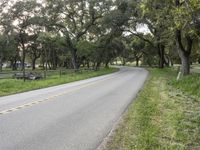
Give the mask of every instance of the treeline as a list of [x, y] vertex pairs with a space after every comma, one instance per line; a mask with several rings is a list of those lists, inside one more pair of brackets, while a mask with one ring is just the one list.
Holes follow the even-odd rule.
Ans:
[[[172, 65], [175, 63], [182, 63], [181, 72], [185, 75], [189, 74], [190, 63], [200, 61], [199, 43], [200, 27], [200, 4], [199, 0], [144, 0], [140, 1], [136, 0], [60, 0], [19, 0], [15, 1], [9, 0], [2, 0], [0, 3], [0, 64], [7, 61], [11, 62], [11, 66], [13, 70], [17, 70], [17, 62], [21, 62], [23, 71], [25, 67], [26, 60], [31, 60], [32, 68], [34, 70], [37, 62], [39, 62], [43, 68], [55, 69], [58, 67], [63, 67], [77, 69], [82, 66], [97, 69], [102, 65], [107, 66], [112, 63], [117, 59], [120, 59], [124, 65], [128, 62], [135, 61], [138, 66], [140, 61], [146, 65], [157, 65], [161, 68]], [[138, 32], [143, 29], [147, 30], [144, 32]], [[2, 70], [2, 65], [0, 65], [0, 70]]]

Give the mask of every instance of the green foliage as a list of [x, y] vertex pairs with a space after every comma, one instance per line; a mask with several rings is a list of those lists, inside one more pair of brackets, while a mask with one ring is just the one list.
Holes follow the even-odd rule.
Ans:
[[95, 44], [87, 41], [79, 41], [77, 45], [78, 52], [78, 56], [80, 57], [84, 57], [84, 56], [88, 58], [90, 58], [93, 53], [95, 52], [96, 46]]
[[131, 43], [131, 47], [135, 50], [138, 51], [142, 51], [143, 50], [145, 46], [145, 42], [139, 38], [137, 36], [136, 39], [135, 37]]

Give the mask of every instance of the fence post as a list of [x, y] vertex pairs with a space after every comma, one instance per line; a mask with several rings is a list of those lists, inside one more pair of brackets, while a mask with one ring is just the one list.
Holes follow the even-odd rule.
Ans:
[[178, 70], [177, 81], [181, 78], [182, 74], [181, 71], [181, 67], [179, 65]]

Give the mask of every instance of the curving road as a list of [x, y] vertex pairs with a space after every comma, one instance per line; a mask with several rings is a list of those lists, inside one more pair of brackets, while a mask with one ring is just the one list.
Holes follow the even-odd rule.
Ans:
[[126, 109], [143, 85], [148, 75], [147, 71], [140, 68], [122, 67], [119, 72], [112, 74], [66, 84], [39, 90], [32, 91], [14, 95], [4, 97], [0, 97], [0, 150], [92, 150], [96, 149], [112, 128], [112, 127]]

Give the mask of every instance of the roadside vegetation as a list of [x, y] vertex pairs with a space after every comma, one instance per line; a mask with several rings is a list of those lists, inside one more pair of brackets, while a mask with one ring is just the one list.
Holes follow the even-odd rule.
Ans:
[[199, 75], [195, 74], [184, 78], [177, 82], [176, 79], [177, 71], [170, 69], [158, 70], [160, 69], [149, 69], [150, 73], [150, 76], [145, 86], [143, 91], [139, 94], [137, 98], [129, 108], [127, 113], [125, 113], [124, 118], [110, 138], [105, 149], [108, 150], [147, 150], [154, 149], [152, 150], [160, 149], [182, 150], [186, 149], [190, 150], [196, 150], [200, 149], [200, 102], [199, 87], [200, 89]]
[[97, 71], [91, 70], [84, 70], [77, 72], [65, 72], [61, 77], [58, 72], [57, 76], [55, 73], [52, 75], [47, 77], [47, 79], [37, 80], [32, 81], [28, 80], [25, 81], [27, 82], [23, 82], [23, 80], [11, 79], [0, 79], [0, 96], [3, 96], [18, 93], [33, 90], [48, 87], [57, 85], [71, 82], [85, 79], [102, 75], [108, 74], [114, 72], [115, 72], [119, 69], [115, 68], [103, 68]]
[[196, 96], [199, 98], [200, 98], [200, 75], [198, 74], [193, 74], [190, 76], [186, 76], [178, 82], [175, 79], [172, 83], [173, 86], [183, 91], [188, 93], [189, 94]]

